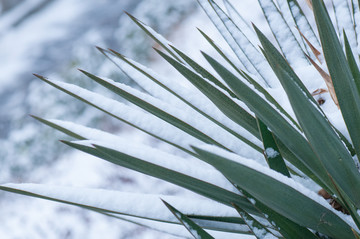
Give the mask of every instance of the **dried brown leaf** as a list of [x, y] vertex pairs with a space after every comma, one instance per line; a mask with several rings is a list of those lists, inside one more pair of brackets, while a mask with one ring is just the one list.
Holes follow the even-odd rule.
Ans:
[[312, 43], [311, 45], [311, 43], [303, 34], [298, 27], [296, 27], [298, 31], [301, 36], [306, 42], [319, 62], [322, 63], [322, 61], [320, 57], [321, 56], [321, 52], [314, 47]]
[[309, 6], [311, 10], [313, 9], [311, 0], [306, 0], [307, 5]]
[[329, 74], [328, 74], [318, 65], [307, 55], [305, 54], [308, 59], [315, 68], [320, 74], [324, 80], [327, 86], [329, 92], [331, 96], [331, 97], [338, 108], [339, 108], [339, 105], [333, 84], [332, 80]]
[[320, 88], [316, 90], [311, 93], [312, 96], [314, 96], [322, 94], [328, 92], [328, 90], [321, 88]]

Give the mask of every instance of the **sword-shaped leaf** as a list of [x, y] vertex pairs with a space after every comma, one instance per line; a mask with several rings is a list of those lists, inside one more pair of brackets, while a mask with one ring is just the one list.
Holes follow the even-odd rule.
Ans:
[[[158, 76], [157, 74], [136, 62], [130, 60], [115, 51], [110, 51], [118, 58], [126, 62], [161, 87], [178, 98], [182, 102], [177, 108], [183, 111], [191, 109], [197, 111], [190, 114], [201, 118], [201, 116], [197, 116], [196, 112], [205, 117], [207, 119], [199, 120], [197, 122], [210, 120], [209, 124], [215, 123], [215, 124], [212, 130], [212, 137], [219, 138], [217, 137], [222, 137], [222, 140], [229, 142], [229, 137], [233, 137], [233, 142], [237, 142], [235, 137], [243, 135], [246, 132], [242, 131], [241, 135], [238, 133], [241, 131], [236, 123], [235, 123], [224, 114], [204, 95], [194, 86], [190, 91], [189, 87], [185, 87], [173, 80]], [[197, 124], [197, 127], [209, 132], [209, 127], [205, 124]], [[246, 149], [247, 145], [242, 143], [245, 147], [233, 145], [238, 150]], [[249, 134], [245, 136], [253, 142], [252, 135]], [[216, 132], [213, 130], [218, 127], [221, 128]], [[222, 136], [218, 132], [223, 132]], [[227, 136], [230, 131], [231, 135]], [[165, 102], [167, 100], [162, 98]], [[191, 119], [194, 116], [190, 116]]]
[[[231, 97], [236, 98], [237, 98], [235, 94], [229, 89], [220, 81], [204, 68], [197, 63], [185, 54], [173, 46], [170, 47], [186, 62], [186, 63], [199, 74], [204, 78], [208, 80], [227, 92]], [[164, 54], [163, 54], [161, 55], [166, 55]]]
[[185, 215], [172, 206], [170, 204], [163, 200], [163, 202], [166, 206], [181, 223], [190, 233], [195, 239], [214, 239], [214, 238], [198, 225]]
[[[80, 71], [96, 82], [107, 88], [132, 103], [154, 115], [168, 123], [182, 130], [188, 134], [206, 143], [214, 144], [224, 148], [227, 148], [221, 144], [196, 128], [189, 123], [184, 120], [173, 115], [168, 112], [173, 108], [169, 105], [166, 106], [165, 102], [161, 102], [154, 98], [148, 95], [143, 94], [123, 84], [120, 84], [110, 80], [105, 80], [92, 74], [82, 70]], [[179, 110], [177, 116], [181, 116], [184, 112]], [[150, 101], [151, 103], [147, 102]]]
[[130, 18], [132, 20], [148, 35], [162, 47], [173, 57], [179, 61], [181, 61], [179, 57], [178, 58], [177, 54], [168, 46], [172, 44], [167, 40], [165, 38], [150, 27], [136, 18], [130, 14], [126, 12], [125, 12]]
[[198, 0], [199, 3], [204, 10], [209, 16], [212, 21], [234, 52], [237, 57], [246, 68], [250, 72], [258, 77], [266, 84], [271, 86], [271, 82], [267, 81], [270, 79], [268, 66], [266, 63], [266, 61], [258, 50], [242, 31], [236, 26], [231, 18], [212, 0]]
[[251, 203], [262, 213], [264, 218], [266, 218], [269, 223], [273, 226], [272, 229], [277, 230], [284, 238], [291, 239], [318, 239], [310, 230], [305, 227], [299, 225], [299, 224], [295, 223], [282, 215], [276, 212], [256, 199], [247, 192], [240, 188], [236, 185], [240, 192], [244, 194]]
[[344, 41], [346, 57], [354, 79], [357, 89], [360, 95], [360, 73], [359, 68], [357, 64], [353, 53], [348, 40], [347, 36], [345, 32], [343, 32], [344, 37]]
[[[237, 104], [230, 98], [225, 94], [219, 90], [214, 86], [206, 81], [199, 75], [193, 72], [188, 68], [184, 65], [174, 60], [170, 57], [160, 51], [157, 51], [160, 55], [182, 74], [196, 87], [214, 103], [218, 108], [221, 111], [232, 120], [240, 125], [254, 135], [256, 136], [260, 135], [256, 131], [256, 122], [255, 118]], [[237, 136], [242, 140], [246, 140], [245, 142], [249, 144], [248, 140], [245, 139], [241, 136]], [[258, 147], [254, 147], [258, 149]]]
[[[283, 67], [279, 60], [281, 56], [276, 50], [274, 46], [257, 30], [261, 42], [270, 64], [285, 90], [294, 111], [300, 123], [309, 142], [321, 163], [334, 180], [358, 207], [360, 204], [360, 192], [356, 189], [360, 187], [360, 175], [349, 152], [322, 112], [318, 110], [318, 106], [309, 100], [307, 95], [297, 83], [300, 79], [295, 79], [296, 75], [291, 69]], [[336, 191], [331, 192], [336, 193]]]
[[[108, 98], [84, 89], [74, 85], [62, 82], [52, 81], [40, 76], [37, 77], [49, 84], [74, 97], [94, 107], [115, 118], [152, 136], [158, 139], [176, 147], [188, 153], [192, 154], [189, 146], [187, 145], [191, 142], [196, 143], [200, 141], [175, 127], [150, 114], [145, 113], [139, 110], [135, 109], [117, 101]], [[154, 124], [160, 127], [153, 127]]]
[[258, 0], [265, 17], [275, 38], [283, 53], [289, 63], [294, 66], [301, 64], [308, 64], [307, 60], [299, 43], [285, 20], [283, 16], [275, 4], [273, 0]]
[[[303, 12], [297, 0], [287, 0], [290, 11], [295, 22], [296, 26], [299, 30], [299, 32], [305, 36], [301, 38], [307, 50], [308, 54], [311, 54], [313, 51], [309, 45], [306, 41], [306, 40], [310, 42], [316, 50], [321, 48], [320, 43], [315, 33], [308, 20], [308, 19]], [[316, 56], [315, 53], [314, 56]]]
[[336, 238], [353, 238], [353, 233], [349, 224], [347, 224], [323, 198], [287, 177], [272, 170], [264, 167], [250, 160], [245, 159], [214, 147], [208, 147], [201, 149], [193, 147], [204, 161], [212, 165], [220, 171], [232, 182], [249, 193], [258, 200], [275, 211], [295, 222], [302, 226], [307, 227], [323, 234]]
[[258, 126], [261, 137], [263, 142], [264, 148], [264, 155], [270, 168], [286, 176], [290, 177], [290, 175], [286, 165], [281, 155], [274, 137], [272, 133], [267, 127], [261, 120], [257, 119]]
[[[0, 186], [0, 190], [6, 191], [63, 203], [71, 205], [78, 206], [121, 219], [121, 216], [129, 216], [141, 219], [146, 219], [157, 222], [162, 222], [168, 224], [179, 224], [178, 220], [169, 213], [161, 202], [160, 197], [175, 205], [184, 212], [184, 216], [196, 221], [196, 223], [207, 229], [219, 231], [243, 233], [249, 233], [245, 230], [245, 224], [239, 216], [238, 218], [231, 208], [209, 200], [197, 199], [188, 200], [184, 198], [172, 196], [133, 193], [129, 193], [100, 189], [83, 188], [36, 184], [5, 184]], [[197, 220], [198, 217], [210, 218], [213, 220]], [[218, 208], [209, 212], [208, 208]], [[189, 201], [185, 205], [181, 201]]]
[[140, 158], [134, 157], [108, 147], [101, 146], [98, 144], [105, 144], [100, 142], [96, 145], [92, 146], [87, 143], [81, 142], [70, 142], [64, 141], [64, 143], [74, 148], [90, 154], [115, 164], [150, 176], [155, 177], [174, 184], [189, 190], [223, 204], [231, 206], [231, 203], [235, 203], [248, 212], [257, 215], [260, 213], [242, 196], [233, 192], [208, 182], [187, 175], [144, 160]]
[[323, 166], [314, 153], [307, 141], [299, 131], [294, 128], [281, 114], [250, 88], [218, 62], [208, 55], [204, 54], [205, 57], [208, 61], [237, 96], [255, 113], [257, 117], [265, 123], [269, 128], [292, 153], [296, 155], [296, 159], [290, 162], [304, 172], [312, 171], [312, 174], [306, 174], [320, 185], [327, 187], [331, 187], [332, 184]]
[[229, 63], [229, 65], [233, 67], [233, 69], [239, 73], [243, 78], [255, 87], [255, 89], [265, 96], [266, 100], [267, 100], [275, 106], [278, 110], [292, 121], [294, 125], [296, 125], [300, 130], [300, 128], [297, 124], [297, 123], [283, 108], [269, 93], [266, 89], [259, 84], [248, 74], [243, 70], [240, 70], [233, 62], [225, 52], [218, 46], [215, 43], [212, 39], [203, 32], [200, 30], [201, 33], [205, 38], [214, 48], [224, 59], [225, 61]]
[[321, 0], [313, 0], [313, 4], [315, 19], [317, 24], [325, 58], [338, 100], [341, 111], [357, 155], [360, 155], [360, 96], [350, 68], [345, 56], [334, 28], [323, 4]]

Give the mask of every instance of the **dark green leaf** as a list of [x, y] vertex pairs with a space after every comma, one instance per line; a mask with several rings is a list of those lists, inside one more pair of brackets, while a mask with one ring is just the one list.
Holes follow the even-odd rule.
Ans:
[[357, 155], [360, 155], [360, 99], [359, 92], [355, 83], [351, 70], [344, 54], [343, 50], [336, 33], [329, 16], [321, 0], [312, 0], [315, 18], [319, 33], [325, 58], [338, 100], [341, 111]]
[[213, 40], [203, 32], [199, 29], [200, 32], [205, 38], [224, 59], [232, 68], [236, 71], [247, 81], [255, 87], [255, 89], [262, 93], [268, 101], [274, 105], [279, 111], [291, 120], [293, 124], [301, 130], [297, 123], [283, 108], [267, 91], [267, 90], [258, 83], [248, 74], [244, 71], [240, 70], [226, 54], [221, 50], [219, 46], [217, 46]]
[[32, 117], [44, 124], [48, 125], [49, 126], [66, 134], [77, 139], [82, 140], [87, 139], [82, 136], [69, 130], [54, 123], [42, 118], [38, 117], [32, 115]]
[[348, 63], [358, 91], [360, 94], [360, 73], [359, 68], [357, 64], [354, 56], [352, 51], [346, 34], [345, 31], [343, 32], [344, 38], [345, 48], [346, 56]]
[[190, 233], [195, 239], [212, 239], [214, 238], [203, 229], [186, 216], [166, 202], [166, 201], [163, 200], [163, 201], [166, 206], [183, 225]]
[[310, 230], [305, 227], [301, 226], [276, 212], [259, 201], [255, 199], [249, 194], [243, 190], [239, 190], [242, 191], [247, 198], [252, 198], [254, 201], [254, 206], [260, 210], [264, 215], [264, 216], [283, 237], [287, 239], [318, 239]]
[[248, 162], [239, 163], [213, 153], [194, 147], [194, 149], [204, 161], [212, 165], [225, 175], [228, 179], [250, 194], [255, 198], [270, 208], [298, 224], [335, 238], [353, 238], [353, 234], [350, 226], [331, 210], [324, 206], [318, 203], [313, 199], [306, 196], [307, 192], [301, 192], [288, 185], [294, 181], [280, 174], [271, 176], [247, 166]]
[[[113, 207], [106, 204], [101, 205], [91, 199], [87, 200], [86, 194], [80, 190], [75, 190], [76, 188], [71, 188], [71, 197], [64, 196], [65, 194], [57, 195], [53, 193], [53, 189], [64, 192], [64, 187], [57, 188], [57, 186], [40, 185], [32, 184], [30, 188], [25, 184], [6, 184], [4, 185], [0, 185], [0, 190], [11, 192], [24, 195], [58, 202], [81, 207], [90, 210], [95, 211], [102, 214], [120, 219], [125, 220], [123, 216], [129, 216], [135, 218], [132, 220], [139, 219], [145, 219], [150, 220], [153, 222], [160, 222], [174, 224], [181, 224], [176, 220], [172, 219], [168, 216], [163, 214], [158, 214], [151, 209], [152, 201], [147, 201], [146, 195], [139, 195], [137, 201], [143, 205], [147, 205], [150, 210], [144, 209], [141, 212], [135, 208], [133, 209], [125, 207], [130, 203], [127, 199], [127, 195], [124, 195], [125, 203], [120, 209], [113, 209]], [[216, 231], [233, 232], [233, 233], [248, 234], [248, 231], [242, 229], [245, 225], [240, 217], [236, 218], [230, 217], [215, 217], [217, 213], [211, 214], [214, 216], [204, 216], [205, 209], [202, 209], [201, 215], [195, 214], [185, 216], [189, 217], [200, 218], [200, 217], [207, 218], [211, 218], [209, 219], [198, 220], [198, 224], [204, 228]], [[44, 189], [44, 186], [51, 188], [50, 192]], [[190, 202], [195, 207], [199, 205], [195, 202]], [[104, 190], [99, 190], [100, 195]], [[38, 192], [40, 188], [42, 192]], [[122, 195], [118, 196], [122, 198]], [[181, 198], [177, 199], [181, 201]], [[239, 226], [235, 225], [239, 223]], [[131, 222], [135, 221], [130, 220]]]
[[[215, 87], [206, 81], [200, 76], [192, 71], [182, 64], [176, 61], [170, 57], [160, 51], [157, 52], [173, 66], [187, 79], [205, 95], [217, 106], [219, 110], [223, 112], [229, 118], [243, 127], [255, 136], [259, 136], [259, 134], [256, 130], [256, 122], [253, 116], [243, 109], [230, 98], [220, 91]], [[223, 125], [219, 122], [223, 128], [243, 141], [254, 148], [261, 151], [259, 147], [234, 131]]]
[[296, 157], [294, 158], [286, 158], [295, 166], [305, 173], [309, 173], [309, 169], [313, 174], [306, 174], [316, 182], [322, 186], [327, 185], [331, 186], [332, 185], [323, 166], [316, 156], [305, 138], [291, 125], [270, 105], [250, 88], [224, 67], [213, 58], [203, 53], [205, 57], [208, 61], [232, 90], [256, 115], [261, 120], [262, 120], [277, 137]]
[[79, 70], [93, 80], [98, 83], [124, 98], [134, 104], [154, 115], [167, 122], [200, 140], [206, 143], [214, 144], [224, 148], [227, 148], [225, 147], [208, 136], [194, 127], [187, 123], [175, 117], [161, 109], [156, 107], [151, 104], [132, 94], [92, 74], [82, 70]]
[[227, 92], [231, 97], [236, 98], [237, 98], [235, 94], [230, 90], [221, 82], [209, 72], [204, 68], [197, 63], [185, 54], [173, 46], [170, 47], [190, 66], [199, 74], [204, 78], [208, 80]]
[[260, 132], [264, 147], [264, 155], [270, 168], [286, 176], [290, 177], [290, 175], [286, 165], [281, 155], [277, 145], [274, 137], [267, 127], [261, 120], [257, 119], [258, 127]]

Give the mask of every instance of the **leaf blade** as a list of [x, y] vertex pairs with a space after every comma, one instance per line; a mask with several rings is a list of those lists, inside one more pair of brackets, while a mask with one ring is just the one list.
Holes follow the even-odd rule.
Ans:
[[165, 205], [183, 225], [191, 234], [195, 239], [214, 239], [214, 238], [194, 222], [185, 215], [172, 206], [168, 203], [166, 201], [162, 200]]
[[[193, 148], [202, 158], [206, 162], [207, 162], [222, 172], [229, 180], [238, 185], [258, 200], [282, 215], [305, 227], [307, 227], [327, 235], [337, 238], [352, 238], [353, 234], [350, 226], [332, 211], [325, 200], [322, 205], [305, 195], [311, 195], [311, 193], [301, 193], [294, 188], [290, 186], [292, 180], [280, 174], [270, 173], [263, 174], [267, 170], [259, 165], [257, 165], [258, 171], [247, 165], [253, 165], [250, 160], [240, 159], [236, 162], [228, 158], [230, 154], [223, 152], [221, 157], [218, 150], [214, 153], [207, 150], [197, 148]], [[305, 188], [300, 189], [305, 191]], [[262, 168], [260, 173], [259, 169]]]
[[261, 120], [257, 119], [258, 127], [260, 132], [264, 147], [264, 156], [266, 157], [269, 167], [274, 170], [290, 178], [290, 174], [284, 161], [281, 155], [274, 137], [267, 127]]
[[336, 94], [338, 98], [341, 111], [357, 155], [360, 155], [360, 96], [356, 86], [349, 66], [334, 28], [328, 15], [323, 3], [318, 0], [313, 0], [314, 14], [320, 37], [326, 62], [333, 82]]

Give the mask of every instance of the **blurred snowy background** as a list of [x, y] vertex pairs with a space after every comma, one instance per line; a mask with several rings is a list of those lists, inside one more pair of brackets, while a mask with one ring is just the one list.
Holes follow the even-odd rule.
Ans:
[[[114, 49], [144, 64], [149, 65], [167, 76], [172, 76], [172, 71], [165, 67], [151, 49], [154, 44], [122, 11], [126, 10], [174, 42], [178, 47], [196, 58], [200, 57], [198, 49], [210, 49], [195, 28], [198, 27], [213, 36], [218, 37], [210, 22], [194, 0], [89, 0], [85, 1], [69, 0], [0, 0], [0, 166], [0, 182], [32, 182], [61, 185], [111, 189], [132, 192], [171, 194], [191, 194], [177, 187], [113, 165], [79, 152], [73, 151], [56, 140], [66, 137], [31, 118], [29, 114], [47, 118], [63, 119], [121, 134], [130, 141], [141, 141], [156, 147], [167, 147], [90, 107], [35, 79], [31, 73], [43, 74], [48, 77], [78, 84], [99, 92], [105, 90], [87, 80], [76, 69], [81, 68], [93, 73], [132, 84], [115, 66], [96, 50], [94, 46]], [[140, 238], [175, 238], [175, 237], [74, 207], [0, 192], [0, 239], [75, 238]], [[260, 21], [261, 12], [254, 8], [251, 0], [241, 1], [243, 14], [255, 22]]]

